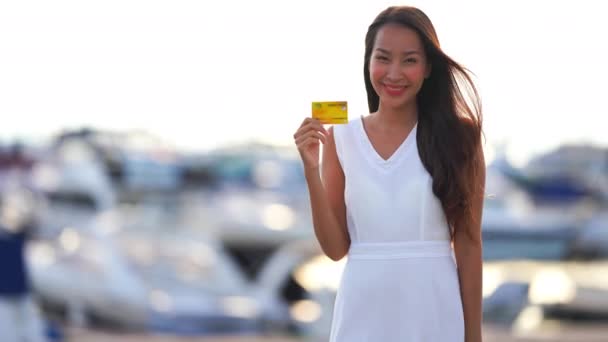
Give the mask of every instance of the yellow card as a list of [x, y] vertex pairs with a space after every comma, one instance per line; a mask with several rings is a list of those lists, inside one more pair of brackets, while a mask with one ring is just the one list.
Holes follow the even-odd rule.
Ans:
[[347, 101], [338, 101], [336, 102], [312, 102], [312, 117], [319, 120], [323, 124], [345, 124], [348, 122], [347, 107]]

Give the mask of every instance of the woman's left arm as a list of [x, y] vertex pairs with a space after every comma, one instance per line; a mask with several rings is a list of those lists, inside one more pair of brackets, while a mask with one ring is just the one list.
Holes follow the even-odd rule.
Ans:
[[465, 326], [465, 342], [482, 342], [482, 244], [481, 223], [485, 186], [485, 162], [482, 148], [480, 144], [475, 163], [477, 172], [473, 172], [474, 178], [472, 184], [475, 188], [470, 214], [461, 222], [461, 226], [456, 228], [454, 238], [454, 247], [458, 271]]

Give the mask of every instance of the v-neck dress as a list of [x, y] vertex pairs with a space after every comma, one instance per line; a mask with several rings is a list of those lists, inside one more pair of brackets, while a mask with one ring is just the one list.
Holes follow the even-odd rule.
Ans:
[[386, 160], [378, 154], [368, 137], [361, 117], [333, 128], [338, 158], [345, 175], [345, 199], [348, 229], [351, 244], [335, 302], [329, 342], [464, 342], [464, 320], [455, 258], [450, 242], [448, 225], [439, 200], [432, 192], [432, 179], [421, 162], [416, 142], [417, 124], [392, 155]]

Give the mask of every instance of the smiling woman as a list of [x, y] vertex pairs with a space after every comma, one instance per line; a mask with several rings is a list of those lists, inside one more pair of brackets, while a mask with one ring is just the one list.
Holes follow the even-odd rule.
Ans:
[[[365, 65], [370, 67], [365, 73], [366, 77], [371, 84], [374, 91], [385, 98], [384, 105], [392, 107], [401, 106], [414, 98], [423, 85], [425, 79], [429, 77], [432, 68], [416, 31], [398, 24], [387, 24], [378, 30], [375, 40], [375, 47], [371, 53], [366, 59]], [[370, 108], [372, 112], [378, 110]], [[379, 101], [374, 98], [374, 102]]]
[[[310, 197], [315, 234], [325, 254], [335, 261], [348, 257], [335, 302], [330, 342], [399, 341], [481, 341], [481, 239], [480, 226], [485, 177], [485, 165], [481, 144], [481, 111], [475, 88], [466, 70], [443, 52], [430, 19], [419, 9], [412, 7], [390, 7], [379, 14], [369, 27], [365, 40], [364, 74], [370, 114], [326, 130], [317, 119], [306, 118], [293, 136], [304, 165]], [[322, 166], [319, 160], [320, 141], [324, 144]]]

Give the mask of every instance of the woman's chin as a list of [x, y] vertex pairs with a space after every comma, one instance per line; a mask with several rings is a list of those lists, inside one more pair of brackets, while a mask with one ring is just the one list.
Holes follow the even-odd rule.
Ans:
[[400, 99], [392, 98], [381, 98], [380, 101], [381, 102], [383, 107], [394, 109], [404, 108], [408, 106], [410, 99], [408, 98], [398, 98]]

